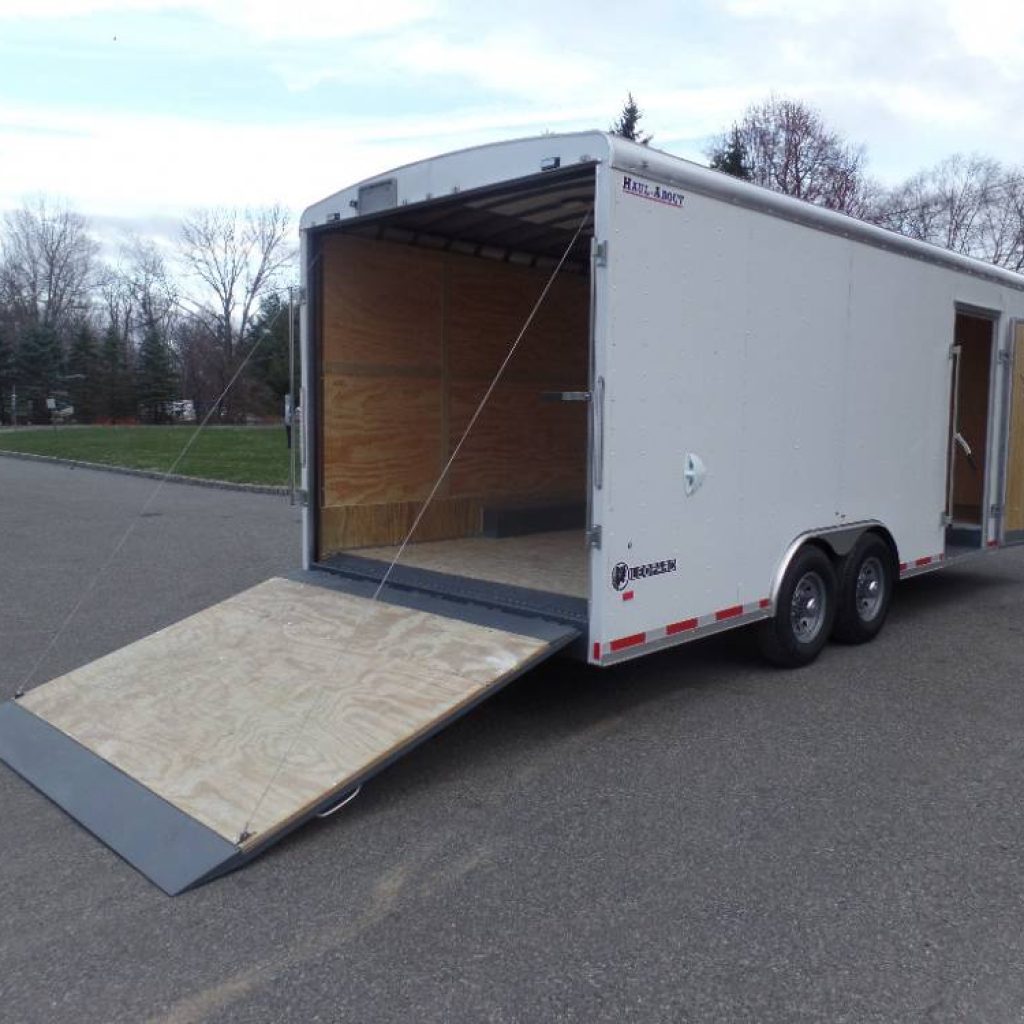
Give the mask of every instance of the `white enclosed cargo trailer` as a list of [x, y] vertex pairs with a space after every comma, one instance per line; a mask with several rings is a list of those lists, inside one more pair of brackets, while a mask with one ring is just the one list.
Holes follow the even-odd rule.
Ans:
[[[531, 601], [516, 589], [571, 599], [590, 663], [603, 665], [761, 619], [764, 647], [775, 660], [793, 664], [811, 659], [834, 629], [845, 640], [868, 640], [882, 625], [894, 581], [1024, 538], [1024, 283], [1024, 278], [738, 180], [610, 135], [589, 133], [490, 145], [407, 166], [344, 190], [307, 210], [302, 222], [307, 298], [303, 353], [309, 437], [306, 563], [380, 578], [558, 258], [568, 255], [552, 290], [404, 553], [394, 578], [447, 589], [488, 582], [487, 601]], [[401, 572], [410, 565], [433, 571], [433, 577]]]
[[829, 638], [867, 641], [882, 627], [895, 581], [1024, 539], [1024, 278], [796, 201], [600, 132], [501, 143], [423, 161], [356, 184], [309, 208], [302, 218], [303, 571], [265, 583], [0, 706], [0, 757], [168, 892], [181, 891], [242, 864], [304, 821], [343, 806], [367, 779], [525, 670], [560, 650], [603, 666], [725, 629], [757, 622], [765, 653], [783, 665], [807, 663]]

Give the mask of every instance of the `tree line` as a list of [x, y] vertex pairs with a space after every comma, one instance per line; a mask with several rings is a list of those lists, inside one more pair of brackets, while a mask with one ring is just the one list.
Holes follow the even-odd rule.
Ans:
[[[1024, 166], [1008, 166], [981, 154], [953, 154], [890, 188], [883, 185], [869, 174], [866, 146], [851, 142], [826, 122], [817, 108], [800, 100], [772, 96], [749, 106], [740, 118], [713, 140], [706, 153], [712, 168], [785, 194], [832, 209], [924, 241], [1016, 271], [1024, 271]], [[631, 94], [611, 131], [647, 145], [651, 138], [638, 128], [643, 115]]]
[[[238, 422], [250, 416], [279, 415], [288, 386], [287, 288], [296, 275], [289, 214], [281, 205], [245, 210], [220, 208], [194, 211], [183, 218], [177, 238], [169, 244], [128, 236], [113, 257], [103, 257], [88, 220], [66, 205], [41, 197], [5, 214], [0, 225], [0, 422], [48, 422], [71, 414], [77, 422], [167, 422], [190, 412], [201, 419], [215, 406], [216, 421]], [[1024, 167], [1008, 167], [987, 156], [955, 154], [893, 187], [884, 187], [868, 173], [866, 147], [847, 141], [811, 104], [773, 96], [749, 106], [740, 118], [713, 140], [706, 154], [711, 167], [748, 181], [1016, 271], [1024, 271]], [[652, 139], [640, 126], [644, 115], [631, 94], [611, 130], [646, 145]]]
[[[224, 209], [196, 210], [183, 218], [177, 240], [168, 246], [142, 237], [126, 237], [112, 258], [103, 258], [87, 219], [67, 206], [41, 196], [4, 216], [0, 228], [0, 422], [43, 423], [72, 416], [76, 422], [167, 422], [213, 412], [218, 421], [239, 422], [253, 415], [280, 414], [282, 397], [288, 390], [287, 285], [295, 277], [289, 213], [280, 205], [248, 210]], [[238, 378], [223, 401], [217, 403], [237, 373]]]

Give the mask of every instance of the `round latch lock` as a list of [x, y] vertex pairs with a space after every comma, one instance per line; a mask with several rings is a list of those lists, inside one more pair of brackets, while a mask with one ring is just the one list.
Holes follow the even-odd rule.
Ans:
[[699, 455], [691, 452], [685, 456], [684, 469], [684, 480], [685, 494], [690, 497], [702, 486], [706, 472], [706, 467]]

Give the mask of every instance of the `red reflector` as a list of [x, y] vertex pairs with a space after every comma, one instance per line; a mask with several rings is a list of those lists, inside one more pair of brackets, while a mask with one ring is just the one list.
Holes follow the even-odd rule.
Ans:
[[639, 633], [611, 641], [610, 648], [612, 652], [616, 652], [631, 647], [644, 644], [646, 641], [646, 633]]
[[743, 605], [737, 605], [717, 611], [715, 613], [715, 620], [720, 621], [743, 615]]
[[666, 635], [672, 635], [694, 629], [698, 626], [698, 618], [692, 618], [684, 620], [666, 625]]
[[931, 556], [924, 556], [926, 557], [919, 558], [915, 560], [915, 566], [922, 566], [930, 564], [933, 560]]
[[761, 599], [759, 602], [759, 609], [765, 609], [770, 607], [771, 603], [770, 599]]
[[989, 540], [988, 543], [988, 547], [993, 548], [998, 546], [999, 542], [998, 540]]
[[636, 592], [631, 591], [623, 593], [622, 597], [623, 601], [630, 601], [634, 599], [635, 593]]

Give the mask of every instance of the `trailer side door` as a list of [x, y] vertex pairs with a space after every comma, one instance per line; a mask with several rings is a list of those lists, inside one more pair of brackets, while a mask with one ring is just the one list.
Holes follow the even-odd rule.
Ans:
[[1017, 321], [1011, 326], [1009, 409], [1005, 511], [1003, 544], [1024, 543], [1024, 321]]

